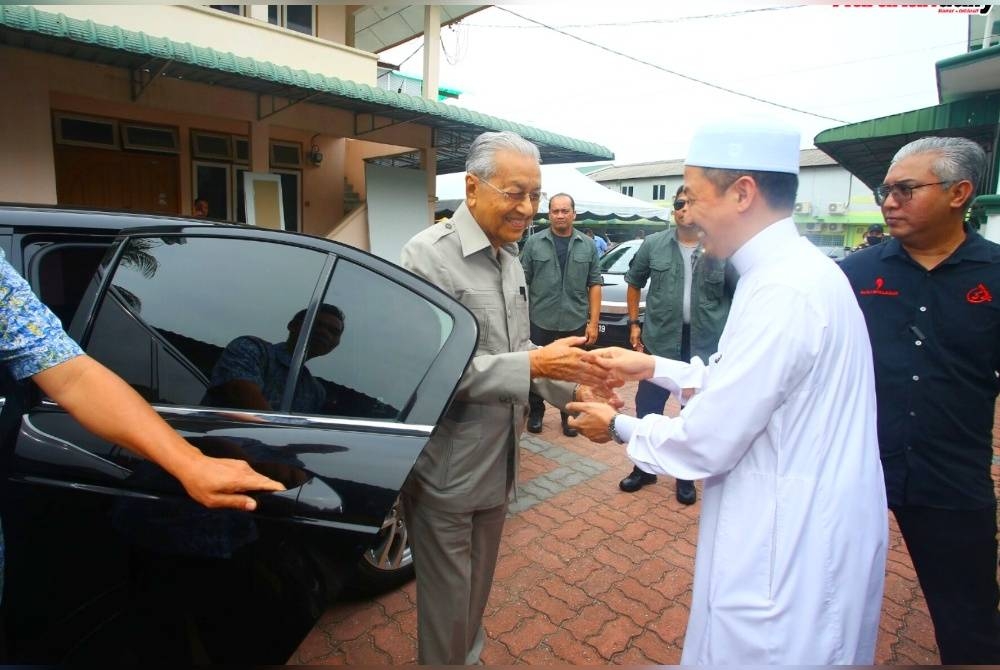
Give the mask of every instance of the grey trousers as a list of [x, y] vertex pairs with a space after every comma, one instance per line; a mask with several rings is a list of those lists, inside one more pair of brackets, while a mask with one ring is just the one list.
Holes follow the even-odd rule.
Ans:
[[418, 663], [428, 665], [474, 665], [478, 663], [485, 639], [482, 620], [492, 584], [507, 507], [506, 503], [497, 507], [469, 512], [446, 512], [422, 504], [404, 492], [402, 498], [404, 515], [414, 559], [417, 582], [417, 611]]

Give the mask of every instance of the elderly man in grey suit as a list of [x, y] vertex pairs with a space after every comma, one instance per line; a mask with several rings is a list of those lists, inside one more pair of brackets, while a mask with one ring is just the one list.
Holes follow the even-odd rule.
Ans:
[[[584, 337], [567, 337], [540, 348], [530, 344], [526, 284], [516, 245], [537, 211], [541, 183], [539, 149], [516, 134], [486, 132], [474, 140], [466, 164], [466, 199], [450, 221], [429, 227], [412, 238], [402, 250], [402, 265], [433, 283], [463, 303], [476, 317], [480, 331], [476, 352], [459, 385], [455, 398], [405, 483], [402, 497], [417, 573], [418, 659], [421, 664], [456, 665], [478, 663], [485, 636], [481, 622], [491, 587], [510, 491], [516, 482], [519, 438], [525, 426], [529, 392], [536, 392], [561, 409], [576, 396], [595, 397], [594, 388], [605, 386], [606, 373], [581, 360]], [[604, 388], [601, 396], [617, 403], [617, 399]]]

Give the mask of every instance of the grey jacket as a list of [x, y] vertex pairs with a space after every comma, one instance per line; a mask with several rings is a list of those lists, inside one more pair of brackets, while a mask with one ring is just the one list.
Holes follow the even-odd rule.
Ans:
[[496, 257], [484, 233], [463, 202], [449, 222], [433, 225], [414, 236], [401, 250], [402, 266], [430, 281], [470, 309], [479, 324], [479, 338], [473, 358], [460, 381], [456, 396], [404, 484], [404, 491], [426, 504], [448, 511], [469, 511], [502, 505], [515, 482], [518, 462], [517, 443], [525, 426], [529, 391], [534, 391], [560, 408], [571, 400], [574, 384], [531, 379], [528, 350], [534, 346], [530, 343], [526, 283], [515, 245], [505, 245]]

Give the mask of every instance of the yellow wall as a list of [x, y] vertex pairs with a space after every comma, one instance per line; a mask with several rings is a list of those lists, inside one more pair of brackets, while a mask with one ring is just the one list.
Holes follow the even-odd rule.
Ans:
[[[401, 124], [364, 134], [363, 140], [354, 140], [354, 115], [349, 111], [302, 102], [258, 121], [258, 100], [256, 94], [159, 76], [135, 103], [131, 100], [129, 71], [5, 46], [0, 49], [0, 90], [17, 93], [0, 96], [0, 150], [6, 159], [0, 162], [0, 201], [55, 204], [56, 194], [51, 112], [61, 111], [178, 127], [180, 140], [180, 176], [182, 213], [189, 213], [192, 194], [189, 131], [193, 129], [250, 136], [252, 171], [269, 172], [269, 143], [271, 139], [301, 142], [305, 154], [314, 142], [325, 157], [319, 168], [306, 161], [302, 168], [302, 231], [326, 237], [343, 218], [343, 182], [346, 174], [358, 192], [364, 194], [363, 158], [429, 147], [432, 135], [429, 128], [413, 123]], [[389, 123], [384, 119], [376, 119], [376, 124]]]
[[[242, 17], [203, 7], [179, 5], [148, 5], [134, 6], [114, 4], [46, 5], [42, 9], [47, 12], [61, 13], [71, 17], [175, 40], [255, 59], [374, 86], [377, 79], [377, 55], [345, 46], [326, 39], [319, 39], [270, 25], [265, 21]], [[330, 33], [336, 37], [336, 26], [332, 24]]]

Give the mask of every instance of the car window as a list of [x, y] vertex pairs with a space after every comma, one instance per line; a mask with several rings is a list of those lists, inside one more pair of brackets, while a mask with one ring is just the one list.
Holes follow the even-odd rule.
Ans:
[[68, 329], [84, 294], [98, 266], [111, 245], [111, 239], [104, 243], [58, 243], [32, 244], [42, 250], [30, 255], [31, 259], [27, 273], [33, 288], [41, 300], [61, 321], [64, 329]]
[[[391, 419], [399, 418], [453, 329], [452, 317], [408, 289], [366, 268], [345, 259], [339, 259], [312, 329], [307, 350], [308, 360], [301, 375], [313, 380], [322, 391], [323, 399], [316, 413], [336, 416]], [[304, 410], [293, 405], [293, 411]]]
[[128, 381], [148, 401], [163, 404], [267, 410], [279, 410], [301, 321], [296, 328], [296, 314], [303, 314], [314, 294], [328, 256], [322, 252], [258, 240], [178, 236], [158, 238], [133, 238], [126, 243], [86, 343], [86, 351]]
[[626, 273], [633, 258], [640, 245], [621, 244], [608, 252], [599, 260], [601, 273], [618, 274], [624, 274]]

